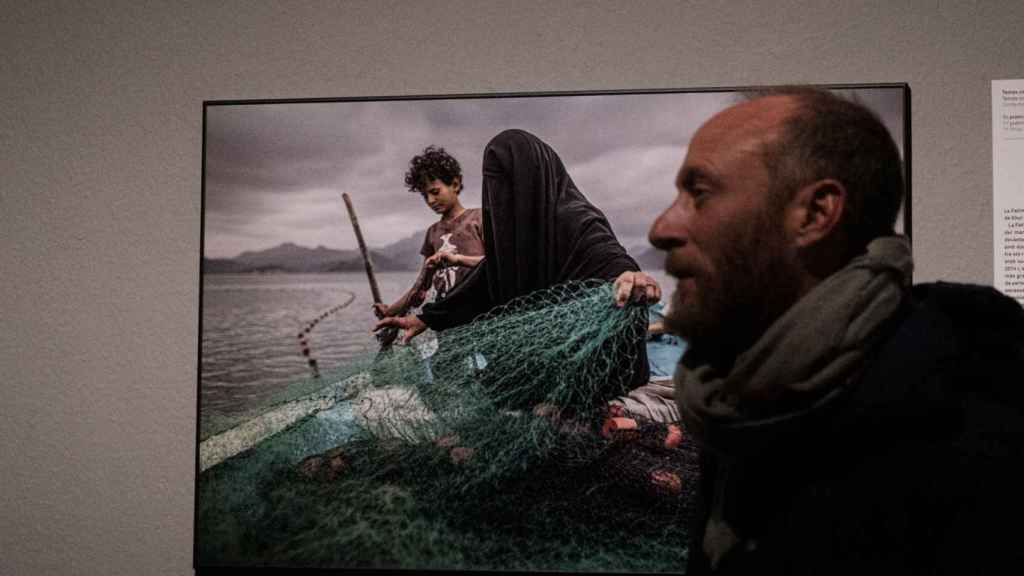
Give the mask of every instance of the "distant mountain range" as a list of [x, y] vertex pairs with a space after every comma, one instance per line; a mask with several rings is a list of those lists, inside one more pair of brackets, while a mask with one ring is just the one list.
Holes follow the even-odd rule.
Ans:
[[[364, 263], [358, 250], [336, 250], [321, 246], [310, 248], [288, 242], [268, 249], [257, 251], [247, 251], [233, 258], [203, 258], [202, 271], [206, 273], [322, 273], [356, 271], [364, 271]], [[392, 271], [417, 271], [422, 263], [420, 252], [425, 231], [421, 231], [385, 247], [369, 249], [375, 270], [383, 272]], [[664, 253], [649, 247], [630, 250], [643, 270], [660, 269], [664, 266]]]
[[[202, 271], [206, 273], [326, 273], [364, 270], [364, 263], [359, 250], [336, 250], [321, 246], [310, 248], [287, 242], [268, 249], [257, 251], [247, 251], [233, 258], [203, 258]], [[422, 259], [419, 252], [422, 244], [423, 232], [382, 248], [369, 248], [370, 256], [376, 271], [418, 271]]]

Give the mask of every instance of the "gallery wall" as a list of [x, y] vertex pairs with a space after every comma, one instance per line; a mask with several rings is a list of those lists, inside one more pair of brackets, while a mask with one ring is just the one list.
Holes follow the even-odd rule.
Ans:
[[[0, 574], [187, 574], [191, 572], [201, 194], [201, 103], [207, 99], [318, 97], [721, 86], [782, 83], [908, 82], [912, 88], [914, 252], [917, 278], [992, 283], [992, 239], [990, 79], [1024, 77], [1024, 3], [915, 1], [552, 2], [467, 0], [447, 2], [2, 2], [0, 12], [0, 316]], [[665, 182], [665, 203], [671, 201], [671, 182]]]

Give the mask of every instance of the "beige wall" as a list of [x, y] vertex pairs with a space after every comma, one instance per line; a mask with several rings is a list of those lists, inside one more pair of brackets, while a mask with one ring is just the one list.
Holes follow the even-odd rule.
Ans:
[[1024, 3], [1018, 2], [856, 2], [504, 2], [382, 2], [72, 3], [0, 2], [0, 371], [0, 574], [189, 574], [191, 566], [196, 389], [202, 100], [206, 99], [356, 96], [467, 92], [686, 87], [782, 83], [909, 82], [913, 91], [914, 246], [918, 279], [992, 282], [990, 79], [1024, 76]]

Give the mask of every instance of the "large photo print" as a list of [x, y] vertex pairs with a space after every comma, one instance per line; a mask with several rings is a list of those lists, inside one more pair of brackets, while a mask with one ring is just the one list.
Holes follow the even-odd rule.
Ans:
[[[664, 272], [664, 255], [647, 239], [653, 222], [675, 199], [677, 175], [693, 133], [710, 117], [745, 98], [743, 88], [662, 91], [268, 101], [217, 101], [204, 104], [203, 212], [195, 536], [195, 567], [201, 572], [234, 567], [679, 573], [687, 563], [687, 526], [699, 477], [696, 449], [674, 411], [671, 375], [687, 343], [663, 328], [674, 281]], [[829, 86], [871, 108], [887, 126], [909, 169], [909, 92], [904, 85]], [[659, 287], [636, 301], [619, 302], [612, 281], [641, 271]], [[896, 229], [910, 235], [910, 215], [906, 207]], [[640, 388], [651, 391], [640, 403], [627, 394]]]

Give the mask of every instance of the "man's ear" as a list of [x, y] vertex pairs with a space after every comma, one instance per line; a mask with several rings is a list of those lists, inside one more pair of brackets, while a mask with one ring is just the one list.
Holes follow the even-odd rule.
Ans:
[[453, 186], [457, 195], [461, 194], [462, 188], [462, 182], [461, 177], [453, 177]]
[[841, 182], [833, 179], [824, 179], [809, 184], [798, 190], [792, 199], [789, 222], [794, 244], [799, 248], [808, 248], [829, 239], [837, 239], [848, 201], [847, 191]]

